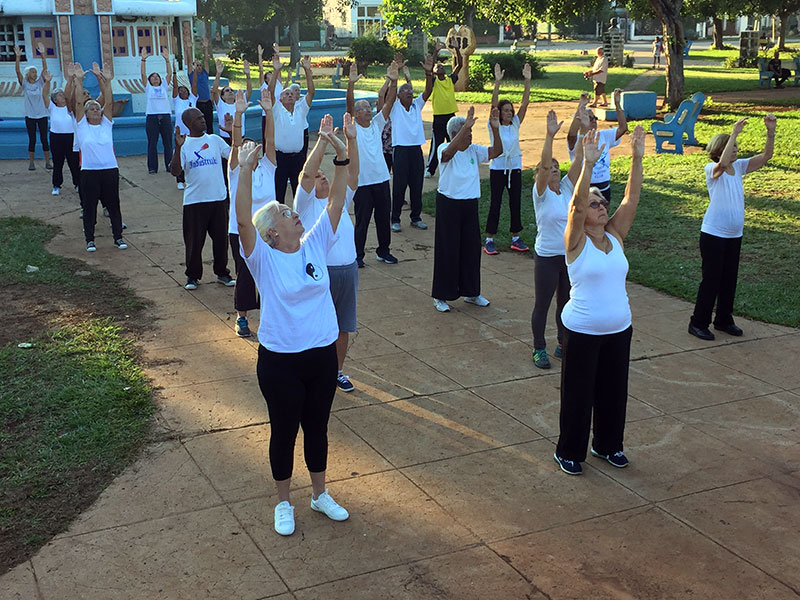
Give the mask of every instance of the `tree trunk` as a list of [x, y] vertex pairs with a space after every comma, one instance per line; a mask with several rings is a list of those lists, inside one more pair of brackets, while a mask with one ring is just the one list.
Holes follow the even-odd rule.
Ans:
[[474, 19], [476, 10], [474, 6], [467, 6], [465, 9], [465, 23], [474, 33]]
[[790, 14], [788, 11], [784, 13], [779, 13], [780, 21], [779, 39], [778, 42], [777, 49], [782, 51], [786, 51], [785, 43], [786, 35], [787, 22], [789, 18]]
[[684, 93], [683, 54], [685, 43], [685, 33], [680, 13], [682, 5], [682, 0], [649, 0], [656, 15], [662, 22], [663, 39], [665, 43], [667, 68], [666, 77], [666, 87], [665, 100], [670, 109], [675, 110], [683, 99]]
[[291, 49], [290, 60], [293, 67], [299, 62], [301, 56], [299, 43], [300, 41], [300, 31], [299, 26], [300, 16], [296, 12], [292, 17], [290, 25], [290, 37]]
[[713, 16], [713, 48], [719, 50], [724, 50], [723, 29], [723, 19], [717, 16]]

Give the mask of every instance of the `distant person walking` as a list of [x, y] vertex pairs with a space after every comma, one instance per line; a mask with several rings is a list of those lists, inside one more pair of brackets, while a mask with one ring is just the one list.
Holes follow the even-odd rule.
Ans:
[[663, 45], [661, 37], [656, 36], [652, 44], [653, 62], [653, 69], [660, 68], [660, 61], [661, 55], [663, 51]]

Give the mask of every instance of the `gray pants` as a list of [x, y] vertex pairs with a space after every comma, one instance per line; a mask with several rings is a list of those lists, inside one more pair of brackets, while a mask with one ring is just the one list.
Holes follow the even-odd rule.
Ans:
[[550, 305], [554, 294], [556, 294], [556, 310], [557, 340], [560, 345], [563, 341], [563, 333], [564, 329], [561, 319], [561, 312], [569, 299], [570, 285], [567, 269], [565, 256], [542, 257], [534, 252], [535, 265], [534, 269], [535, 303], [531, 319], [532, 330], [534, 339], [534, 350], [546, 349], [545, 332], [546, 320]]

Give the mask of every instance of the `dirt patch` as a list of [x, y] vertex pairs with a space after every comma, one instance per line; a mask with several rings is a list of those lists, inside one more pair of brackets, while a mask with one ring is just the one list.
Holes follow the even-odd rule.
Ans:
[[785, 112], [795, 110], [800, 106], [800, 87], [790, 87], [781, 89], [757, 89], [746, 91], [737, 91], [713, 93], [709, 95], [715, 102], [734, 103], [747, 103], [752, 110], [758, 111]]

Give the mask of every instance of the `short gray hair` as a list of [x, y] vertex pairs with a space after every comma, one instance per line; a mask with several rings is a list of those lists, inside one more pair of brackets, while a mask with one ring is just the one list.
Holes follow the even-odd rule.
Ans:
[[273, 248], [276, 242], [268, 232], [269, 229], [274, 228], [276, 221], [277, 208], [281, 205], [275, 200], [268, 202], [268, 203], [256, 211], [252, 218], [252, 222], [255, 228], [264, 241]]
[[447, 123], [446, 129], [451, 141], [460, 130], [463, 126], [466, 121], [465, 117], [459, 116], [451, 117]]

